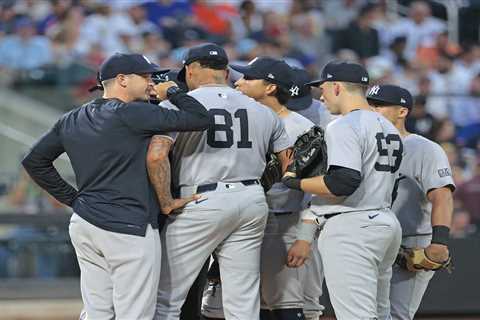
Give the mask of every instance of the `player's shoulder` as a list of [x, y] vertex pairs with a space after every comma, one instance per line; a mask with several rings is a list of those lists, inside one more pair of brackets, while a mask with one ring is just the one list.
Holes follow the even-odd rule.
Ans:
[[292, 121], [293, 121], [300, 127], [310, 128], [315, 125], [313, 122], [306, 117], [294, 111], [290, 111], [290, 116]]
[[437, 143], [427, 138], [417, 134], [410, 134], [404, 138], [403, 137], [403, 142], [406, 148], [414, 150], [418, 153], [426, 154], [427, 155], [444, 154], [443, 148]]

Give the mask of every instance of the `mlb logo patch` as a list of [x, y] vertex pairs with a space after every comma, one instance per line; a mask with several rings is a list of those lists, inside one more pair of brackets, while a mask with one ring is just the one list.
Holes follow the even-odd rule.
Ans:
[[209, 51], [209, 55], [218, 55], [218, 52], [216, 51]]
[[274, 75], [270, 73], [266, 76], [271, 79], [275, 79]]

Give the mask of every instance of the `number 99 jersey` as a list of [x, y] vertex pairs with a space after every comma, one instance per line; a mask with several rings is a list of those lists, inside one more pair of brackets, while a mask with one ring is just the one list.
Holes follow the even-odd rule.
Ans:
[[403, 154], [403, 145], [399, 133], [391, 122], [378, 113], [366, 110], [355, 110], [334, 120], [327, 127], [325, 133], [328, 155], [328, 167], [339, 166], [355, 170], [361, 173], [362, 181], [355, 192], [338, 203], [325, 205], [325, 200], [314, 198], [312, 204], [322, 206], [317, 214], [319, 215], [385, 208], [390, 208], [395, 181], [399, 174], [399, 169]]
[[265, 106], [248, 97], [242, 93], [227, 86], [217, 85], [207, 85], [192, 91], [189, 94], [201, 102], [209, 111], [211, 122], [209, 129], [203, 132], [186, 132], [178, 134], [174, 146], [172, 160], [174, 187], [197, 185], [219, 182], [232, 182], [251, 179], [258, 179], [262, 176], [266, 162], [265, 155], [270, 151], [277, 153], [291, 146], [289, 139], [282, 122], [275, 113]]

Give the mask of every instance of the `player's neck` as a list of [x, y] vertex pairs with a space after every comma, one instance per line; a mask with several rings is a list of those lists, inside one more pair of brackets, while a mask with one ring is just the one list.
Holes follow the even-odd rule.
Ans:
[[127, 93], [116, 90], [111, 89], [109, 90], [105, 89], [103, 96], [103, 99], [117, 99], [122, 101], [126, 103], [133, 101], [134, 99], [131, 98]]
[[405, 137], [411, 134], [412, 133], [408, 132], [403, 121], [399, 121], [399, 122], [395, 124], [395, 126], [399, 132], [401, 136], [401, 137]]
[[289, 113], [289, 111], [284, 105], [280, 104], [276, 98], [272, 96], [268, 96], [263, 99], [260, 99], [259, 102], [265, 105], [275, 112], [278, 116], [282, 118], [287, 116]]
[[364, 97], [353, 95], [349, 95], [349, 96], [345, 98], [346, 104], [345, 102], [344, 106], [341, 111], [342, 115], [348, 114], [350, 112], [354, 110], [371, 110], [370, 106]]

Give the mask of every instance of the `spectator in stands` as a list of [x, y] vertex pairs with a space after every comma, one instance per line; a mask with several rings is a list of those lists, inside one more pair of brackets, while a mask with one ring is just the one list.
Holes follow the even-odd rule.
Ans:
[[438, 122], [426, 109], [426, 104], [427, 98], [424, 96], [416, 96], [414, 100], [414, 106], [412, 109], [411, 113], [407, 119], [406, 127], [409, 132], [416, 133], [425, 137], [429, 139], [433, 140], [434, 136], [434, 129], [439, 126]]
[[335, 41], [335, 51], [337, 51], [341, 48], [347, 48], [352, 50], [363, 60], [370, 57], [378, 55], [380, 51], [380, 45], [378, 31], [373, 26], [373, 24], [378, 7], [373, 4], [368, 4], [361, 8], [357, 18], [346, 28], [340, 31]]
[[466, 238], [477, 231], [477, 227], [471, 223], [471, 215], [467, 211], [459, 209], [461, 210], [455, 210], [455, 211], [452, 217], [452, 221], [450, 231], [450, 237], [458, 239], [462, 239]]
[[260, 12], [257, 11], [256, 6], [254, 1], [250, 0], [246, 0], [241, 2], [239, 6], [239, 17], [233, 18], [232, 23], [233, 32], [235, 33], [235, 39], [237, 40], [248, 37], [252, 34], [260, 32], [263, 28], [263, 18]]
[[480, 228], [480, 167], [480, 155], [477, 159], [475, 174], [472, 178], [459, 185], [454, 195], [455, 200], [459, 201], [461, 207], [468, 212], [471, 218], [472, 222], [477, 225], [477, 228]]
[[446, 30], [446, 26], [444, 22], [431, 16], [431, 9], [428, 3], [424, 1], [415, 1], [411, 3], [409, 10], [409, 17], [400, 20], [396, 23], [390, 26], [387, 26], [388, 38], [393, 39], [399, 36], [404, 36], [407, 38], [406, 55], [407, 59], [411, 60], [416, 57], [418, 46], [434, 46], [437, 35]]
[[440, 55], [457, 56], [461, 51], [460, 47], [449, 39], [448, 33], [449, 32], [445, 31], [438, 34], [435, 41], [434, 45], [426, 46], [419, 46], [417, 50], [417, 61], [430, 68], [435, 67], [438, 61]]
[[431, 96], [427, 105], [427, 109], [431, 114], [440, 119], [447, 118], [453, 102], [460, 96], [468, 94], [471, 78], [471, 74], [453, 64], [455, 57], [447, 54], [440, 54], [435, 67], [428, 75], [431, 82], [430, 90]]
[[64, 20], [68, 14], [69, 11], [72, 7], [72, 0], [51, 0], [51, 12], [39, 22], [38, 26], [38, 30], [40, 34], [46, 34], [49, 28], [53, 27], [57, 24]]
[[7, 36], [0, 40], [0, 69], [4, 69], [12, 71], [19, 70], [31, 70], [42, 67], [53, 62], [53, 59], [50, 42], [48, 38], [40, 35], [36, 35], [36, 30], [33, 21], [26, 17], [18, 19], [15, 24], [15, 33]]
[[18, 16], [15, 10], [14, 9], [14, 2], [13, 0], [11, 1], [5, 1], [0, 4], [0, 28], [3, 32], [4, 33], [8, 35], [14, 33], [15, 29], [15, 23], [18, 18]]
[[451, 117], [457, 128], [457, 140], [462, 146], [466, 146], [474, 149], [480, 137], [480, 72], [470, 81], [470, 90], [469, 95], [455, 99], [452, 104]]
[[346, 28], [357, 16], [359, 10], [365, 3], [365, 1], [359, 0], [340, 0], [336, 1], [326, 1], [322, 2], [324, 14], [325, 15], [327, 28], [332, 31], [339, 30]]

